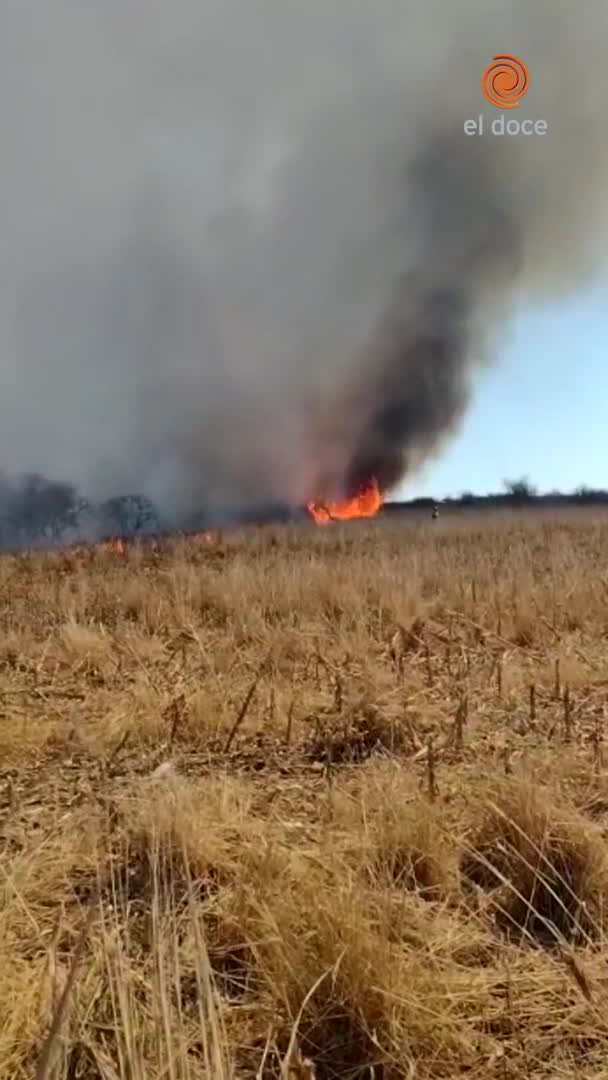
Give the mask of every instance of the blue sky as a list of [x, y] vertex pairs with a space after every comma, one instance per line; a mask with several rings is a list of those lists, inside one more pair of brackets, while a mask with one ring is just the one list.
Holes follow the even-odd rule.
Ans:
[[591, 289], [568, 303], [521, 313], [503, 335], [503, 344], [492, 365], [478, 378], [469, 410], [460, 431], [423, 472], [400, 487], [394, 497], [459, 495], [465, 489], [479, 493], [502, 490], [504, 478], [515, 479], [525, 475], [542, 490], [571, 490], [581, 484], [608, 488], [608, 292], [600, 287]]

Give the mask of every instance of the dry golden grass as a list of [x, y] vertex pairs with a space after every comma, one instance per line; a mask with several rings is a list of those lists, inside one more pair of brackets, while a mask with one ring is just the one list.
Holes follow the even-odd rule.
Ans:
[[242, 1077], [299, 1080], [483, 1077], [599, 1080], [608, 1077], [608, 776], [602, 747], [608, 694], [608, 520], [582, 514], [503, 516], [226, 533], [215, 546], [175, 540], [153, 547], [12, 556], [0, 558], [0, 1076], [18, 1080], [223, 1080]]

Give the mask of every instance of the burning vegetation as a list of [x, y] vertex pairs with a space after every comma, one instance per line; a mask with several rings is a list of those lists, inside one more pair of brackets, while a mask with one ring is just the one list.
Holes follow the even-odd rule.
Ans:
[[[165, 520], [159, 510], [149, 499], [137, 494], [116, 497], [97, 503], [84, 498], [73, 486], [52, 482], [37, 474], [28, 475], [20, 482], [10, 482], [0, 474], [0, 550], [12, 550], [60, 547], [76, 551], [87, 545], [124, 555], [130, 542], [137, 539], [151, 540], [169, 535], [185, 534], [200, 546], [214, 546], [222, 542], [222, 530], [208, 522], [211, 516], [202, 509], [200, 513], [175, 520]], [[286, 508], [262, 506], [248, 514], [227, 509], [221, 519], [232, 525], [286, 521]]]
[[[116, 497], [97, 504], [83, 497], [71, 485], [54, 483], [39, 475], [30, 475], [20, 483], [0, 482], [0, 550], [16, 550], [22, 548], [77, 547], [90, 543], [119, 555], [125, 553], [128, 543], [137, 538], [150, 539], [162, 535], [183, 533], [200, 546], [214, 546], [222, 541], [222, 529], [209, 523], [209, 516], [204, 512], [176, 521], [164, 521], [156, 507], [147, 499], [139, 495]], [[285, 507], [261, 505], [246, 513], [227, 509], [222, 518], [226, 525], [277, 523], [301, 518], [307, 513], [317, 525], [377, 516], [382, 508], [384, 498], [377, 481], [373, 478], [351, 497], [338, 500], [310, 499], [304, 508], [290, 510]]]
[[358, 494], [352, 497], [334, 501], [318, 501], [312, 500], [307, 503], [307, 509], [314, 522], [318, 525], [325, 525], [333, 521], [346, 521], [361, 518], [371, 518], [377, 515], [383, 504], [383, 498], [376, 480], [372, 479], [367, 485], [362, 487]]

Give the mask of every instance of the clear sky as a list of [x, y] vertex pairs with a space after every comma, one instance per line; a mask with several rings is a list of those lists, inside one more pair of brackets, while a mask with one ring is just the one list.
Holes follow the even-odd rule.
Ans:
[[471, 404], [461, 429], [423, 473], [402, 485], [393, 497], [410, 498], [423, 495], [442, 497], [472, 491], [479, 494], [502, 490], [504, 478], [517, 479], [526, 475], [542, 492], [556, 488], [566, 492], [582, 484], [608, 488], [608, 291], [599, 287], [591, 289], [570, 302], [520, 314], [503, 335], [503, 344], [492, 365], [478, 377]]

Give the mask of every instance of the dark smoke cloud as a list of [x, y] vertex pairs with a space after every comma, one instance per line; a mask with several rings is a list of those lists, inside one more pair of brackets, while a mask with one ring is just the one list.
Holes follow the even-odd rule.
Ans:
[[[607, 8], [603, 0], [588, 0], [583, 19], [570, 0], [424, 0], [174, 0], [108, 0], [94, 7], [75, 0], [5, 3], [0, 14], [0, 130], [3, 152], [0, 271], [0, 466], [14, 485], [23, 474], [44, 473], [54, 483], [76, 485], [97, 503], [132, 490], [156, 501], [165, 519], [179, 521], [201, 507], [223, 509], [270, 499], [300, 504], [313, 495], [336, 496], [375, 476], [388, 488], [435, 452], [462, 417], [477, 368], [497, 353], [500, 332], [517, 302], [576, 289], [600, 263], [605, 249], [608, 149], [605, 138]], [[513, 116], [547, 120], [548, 134], [541, 137], [465, 137], [467, 118], [499, 115], [481, 95], [481, 73], [498, 51], [520, 55], [530, 69], [530, 91]]]
[[521, 268], [522, 239], [518, 225], [495, 200], [495, 189], [483, 154], [487, 144], [474, 144], [463, 154], [460, 138], [437, 138], [413, 164], [410, 177], [428, 241], [432, 280], [418, 270], [409, 272], [396, 284], [394, 298], [372, 342], [353, 415], [364, 418], [356, 438], [356, 446], [346, 474], [346, 489], [354, 493], [374, 475], [383, 489], [389, 489], [447, 433], [461, 416], [467, 404], [474, 335], [472, 316], [483, 287], [506, 288]]

